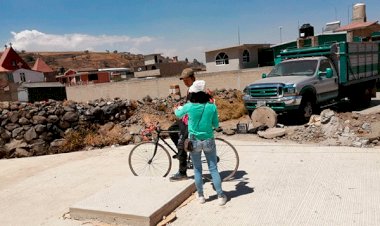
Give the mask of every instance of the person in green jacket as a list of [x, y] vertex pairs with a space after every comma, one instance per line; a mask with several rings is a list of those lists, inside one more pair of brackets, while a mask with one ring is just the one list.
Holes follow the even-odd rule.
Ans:
[[189, 137], [193, 145], [193, 150], [190, 152], [194, 168], [194, 177], [198, 195], [198, 199], [200, 203], [205, 203], [205, 199], [203, 189], [202, 168], [201, 157], [202, 151], [204, 152], [212, 179], [214, 187], [218, 195], [219, 205], [223, 205], [227, 202], [227, 198], [222, 189], [221, 182], [221, 178], [217, 166], [216, 146], [214, 136], [214, 128], [219, 127], [218, 113], [216, 105], [210, 102], [211, 96], [205, 92], [205, 81], [196, 79], [189, 89], [190, 99], [189, 97], [189, 102], [175, 110], [175, 115], [180, 118], [186, 114], [189, 116], [188, 123], [188, 129]]

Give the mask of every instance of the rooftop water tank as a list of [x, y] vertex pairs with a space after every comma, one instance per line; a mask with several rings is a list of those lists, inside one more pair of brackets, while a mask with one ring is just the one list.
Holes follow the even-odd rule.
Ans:
[[300, 27], [299, 32], [299, 37], [302, 38], [306, 38], [312, 36], [314, 36], [314, 29], [312, 25], [311, 27], [311, 25], [307, 23], [308, 24], [304, 24]]
[[352, 22], [366, 22], [366, 7], [365, 3], [358, 3], [353, 6], [353, 11]]

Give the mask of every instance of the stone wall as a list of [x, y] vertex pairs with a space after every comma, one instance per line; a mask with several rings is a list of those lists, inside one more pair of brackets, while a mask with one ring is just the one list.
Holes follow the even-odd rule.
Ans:
[[128, 118], [132, 115], [135, 108], [129, 100], [117, 100], [107, 101], [101, 100], [85, 104], [81, 103], [55, 101], [51, 100], [46, 102], [36, 102], [32, 104], [17, 102], [0, 102], [0, 158], [26, 157], [67, 152], [63, 147], [66, 141], [63, 138], [68, 131], [77, 129], [96, 124], [103, 124], [108, 122], [119, 123], [126, 123]]

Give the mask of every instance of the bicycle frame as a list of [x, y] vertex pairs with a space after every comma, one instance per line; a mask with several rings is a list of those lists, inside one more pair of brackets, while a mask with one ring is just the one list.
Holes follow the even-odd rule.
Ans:
[[179, 131], [165, 130], [157, 129], [155, 130], [157, 133], [157, 139], [154, 140], [155, 146], [154, 152], [152, 158], [147, 162], [150, 163], [151, 163], [157, 152], [157, 150], [158, 144], [160, 140], [168, 147], [169, 147], [171, 151], [175, 153], [175, 155], [178, 155], [178, 151], [175, 150], [166, 140], [159, 135], [162, 133], [169, 133], [167, 134], [174, 133], [179, 133]]

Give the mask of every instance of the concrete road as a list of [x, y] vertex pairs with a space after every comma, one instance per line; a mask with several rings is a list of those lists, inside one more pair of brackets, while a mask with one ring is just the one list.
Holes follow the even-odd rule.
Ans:
[[[202, 205], [193, 200], [186, 205], [176, 210], [177, 219], [171, 223], [175, 225], [373, 225], [379, 225], [380, 219], [380, 149], [375, 148], [371, 149], [342, 147], [329, 147], [274, 143], [262, 143], [249, 141], [250, 135], [242, 135], [238, 140], [233, 137], [229, 139], [238, 149], [240, 156], [240, 169], [235, 180], [223, 183], [223, 187], [230, 200], [224, 207], [218, 206], [214, 192], [210, 183], [204, 184], [207, 202]], [[106, 225], [88, 221], [84, 222], [67, 219], [69, 207], [73, 204], [120, 181], [132, 176], [128, 167], [127, 158], [132, 145], [114, 148], [20, 159], [0, 160], [0, 226], [49, 225]]]

